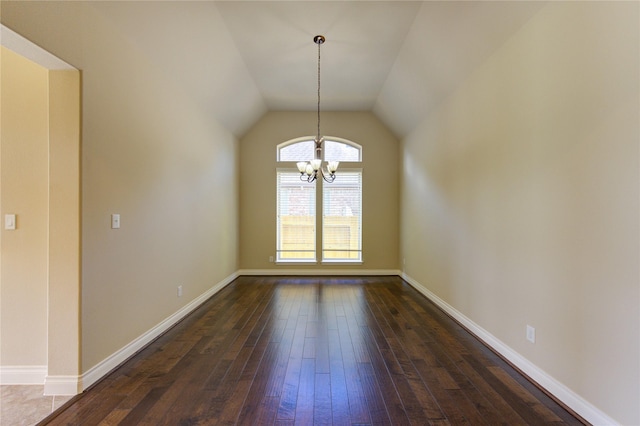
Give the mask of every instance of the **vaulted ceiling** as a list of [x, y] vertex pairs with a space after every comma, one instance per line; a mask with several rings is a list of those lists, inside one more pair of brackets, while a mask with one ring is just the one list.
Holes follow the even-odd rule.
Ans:
[[328, 39], [322, 47], [322, 110], [347, 110], [372, 111], [398, 136], [405, 135], [494, 51], [504, 43], [542, 7], [543, 2], [461, 1], [172, 1], [145, 1], [141, 2], [87, 2], [90, 8], [121, 31], [121, 35], [188, 92], [210, 106], [217, 119], [239, 137], [268, 110], [316, 110], [317, 48], [312, 37], [321, 33]]
[[276, 110], [307, 110], [315, 108], [316, 47], [312, 39], [315, 34], [324, 34], [328, 40], [322, 47], [322, 108], [329, 110], [372, 110], [398, 135], [406, 134], [439, 102], [449, 93], [477, 66], [539, 10], [542, 2], [400, 1], [356, 1], [300, 2], [219, 2], [218, 9], [268, 108]]

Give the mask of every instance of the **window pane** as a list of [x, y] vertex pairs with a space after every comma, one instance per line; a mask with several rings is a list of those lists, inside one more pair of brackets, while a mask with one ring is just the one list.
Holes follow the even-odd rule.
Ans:
[[326, 140], [323, 145], [324, 151], [324, 157], [325, 161], [333, 161], [356, 162], [361, 161], [361, 150], [354, 146], [341, 142], [330, 140]]
[[313, 140], [298, 142], [287, 145], [279, 149], [278, 154], [278, 161], [308, 161], [314, 158], [314, 153], [315, 145]]
[[315, 248], [315, 183], [311, 184], [300, 181], [300, 172], [286, 172], [278, 171], [277, 176], [277, 261], [289, 261], [316, 260]]
[[355, 172], [341, 171], [333, 183], [323, 185], [323, 260], [334, 260], [361, 261], [362, 257], [361, 237], [362, 233], [361, 225], [362, 213], [362, 175], [360, 171]]

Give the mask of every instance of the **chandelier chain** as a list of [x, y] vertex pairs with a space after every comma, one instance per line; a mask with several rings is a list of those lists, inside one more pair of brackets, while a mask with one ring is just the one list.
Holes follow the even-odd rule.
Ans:
[[318, 86], [317, 95], [318, 99], [317, 106], [317, 139], [319, 142], [320, 138], [320, 85], [320, 47], [322, 43], [318, 42], [320, 43], [317, 43], [318, 47]]

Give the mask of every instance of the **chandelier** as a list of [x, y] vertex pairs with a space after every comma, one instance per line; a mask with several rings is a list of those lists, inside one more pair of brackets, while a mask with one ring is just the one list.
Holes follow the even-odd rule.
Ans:
[[336, 177], [335, 173], [339, 165], [339, 161], [329, 161], [324, 171], [322, 167], [322, 150], [324, 138], [320, 136], [320, 47], [325, 41], [325, 37], [321, 35], [316, 35], [313, 40], [318, 46], [318, 59], [317, 112], [317, 134], [315, 138], [315, 153], [314, 158], [308, 162], [302, 161], [297, 163], [298, 170], [300, 171], [300, 179], [310, 183], [315, 181], [319, 175], [328, 183], [332, 183]]

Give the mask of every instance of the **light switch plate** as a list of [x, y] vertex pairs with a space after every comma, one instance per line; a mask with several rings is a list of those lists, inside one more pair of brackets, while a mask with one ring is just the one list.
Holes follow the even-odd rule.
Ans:
[[111, 228], [114, 229], [119, 229], [120, 227], [120, 214], [112, 214], [111, 217]]
[[14, 214], [5, 214], [4, 220], [4, 226], [5, 230], [15, 230], [16, 228], [16, 215]]
[[534, 343], [535, 343], [535, 328], [529, 325], [527, 325], [526, 328], [526, 338], [529, 342]]

